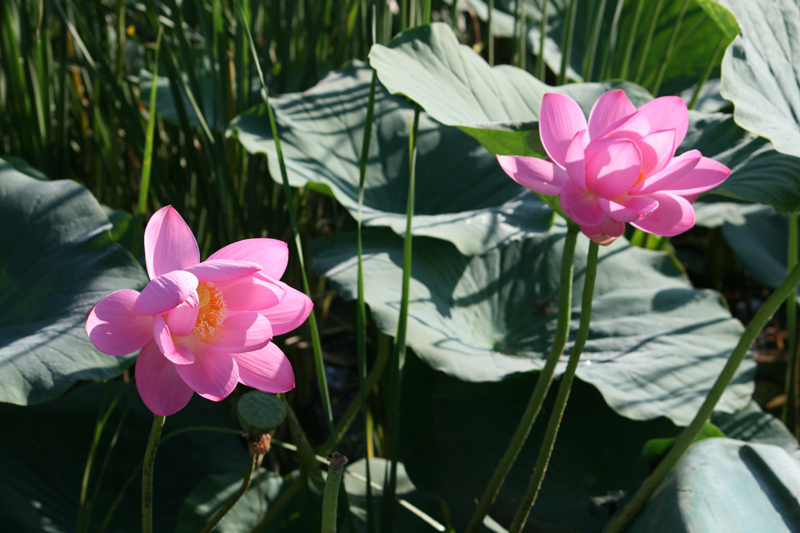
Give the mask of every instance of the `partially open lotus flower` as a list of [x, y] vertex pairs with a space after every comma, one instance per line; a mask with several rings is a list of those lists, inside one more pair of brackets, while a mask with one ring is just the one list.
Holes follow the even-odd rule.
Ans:
[[225, 246], [201, 263], [197, 243], [191, 231], [176, 210], [169, 206], [154, 213], [145, 230], [145, 258], [150, 281], [140, 293], [133, 290], [117, 291], [99, 301], [87, 315], [86, 330], [94, 346], [106, 354], [120, 356], [140, 350], [135, 369], [136, 384], [143, 401], [154, 414], [163, 416], [175, 413], [186, 405], [194, 393], [215, 401], [223, 399], [240, 383], [267, 392], [284, 392], [294, 387], [294, 375], [288, 359], [272, 341], [273, 336], [293, 330], [305, 321], [312, 309], [312, 303], [306, 295], [279, 281], [288, 263], [288, 244], [274, 239], [248, 239]]
[[721, 184], [731, 173], [727, 167], [692, 150], [675, 157], [675, 152], [685, 137], [688, 126], [687, 104], [680, 98], [669, 96], [654, 99], [637, 110], [621, 89], [605, 93], [595, 104], [587, 121], [579, 105], [568, 96], [555, 93], [546, 93], [541, 106], [539, 127], [542, 143], [549, 157], [545, 159], [517, 156], [498, 156], [498, 161], [507, 174], [520, 184], [540, 194], [559, 196], [561, 205], [567, 216], [580, 225], [583, 233], [596, 242], [606, 245], [621, 236], [627, 223], [646, 232], [664, 236], [674, 236], [694, 226], [695, 215], [692, 204], [698, 195]]

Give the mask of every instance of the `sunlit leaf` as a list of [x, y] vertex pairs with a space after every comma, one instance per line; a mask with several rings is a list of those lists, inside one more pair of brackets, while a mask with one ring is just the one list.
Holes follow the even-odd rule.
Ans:
[[[413, 233], [451, 241], [463, 252], [469, 254], [481, 253], [510, 240], [547, 230], [553, 214], [537, 197], [508, 178], [492, 155], [473, 139], [456, 129], [443, 126], [422, 112], [417, 142], [415, 215]], [[334, 73], [308, 92], [272, 98], [290, 183], [295, 186], [315, 183], [324, 185], [354, 218], [358, 217], [359, 168], [372, 69], [357, 65]], [[409, 135], [415, 107], [402, 98], [390, 95], [378, 84], [362, 215], [364, 225], [389, 227], [399, 234], [405, 233], [409, 165]], [[267, 154], [271, 175], [280, 180], [280, 172], [266, 109], [261, 105], [237, 118], [231, 125], [232, 132], [249, 152]]]
[[85, 188], [70, 180], [44, 181], [28, 176], [0, 159], [0, 221], [5, 229], [0, 237], [0, 383], [0, 401], [24, 405], [42, 402], [58, 396], [78, 380], [100, 380], [117, 376], [133, 362], [132, 357], [114, 357], [102, 354], [92, 346], [84, 329], [87, 312], [98, 300], [116, 290], [142, 287], [147, 279], [143, 269], [125, 250], [113, 241], [109, 231], [112, 227], [104, 210]]
[[[741, 335], [742, 325], [732, 317], [717, 292], [692, 289], [688, 280], [667, 254], [635, 248], [622, 239], [601, 250], [590, 335], [576, 376], [598, 388], [608, 404], [620, 414], [640, 421], [666, 415], [681, 425], [690, 421]], [[556, 224], [548, 234], [515, 242], [481, 256], [466, 257], [449, 244], [426, 238], [415, 239], [411, 276], [408, 343], [430, 366], [460, 379], [471, 381], [498, 381], [517, 373], [541, 369], [555, 332], [559, 270], [565, 229]], [[400, 299], [403, 248], [400, 237], [377, 230], [364, 235], [364, 271], [365, 297], [377, 326], [389, 335], [395, 331]], [[356, 298], [355, 236], [342, 234], [314, 242], [314, 270], [329, 278], [334, 288], [346, 299]], [[752, 390], [752, 361], [743, 365], [719, 408], [727, 411], [744, 405]], [[588, 239], [579, 238], [575, 262], [576, 280], [573, 303], [573, 333], [577, 327]], [[566, 364], [564, 359], [557, 369], [559, 374]]]

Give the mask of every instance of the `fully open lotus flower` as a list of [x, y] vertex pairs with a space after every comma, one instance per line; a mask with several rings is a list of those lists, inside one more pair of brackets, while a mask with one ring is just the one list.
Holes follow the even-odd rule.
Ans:
[[730, 169], [692, 149], [674, 158], [675, 152], [685, 137], [688, 126], [687, 104], [680, 98], [668, 96], [654, 99], [637, 110], [621, 89], [605, 93], [595, 104], [587, 121], [579, 105], [567, 95], [545, 93], [541, 106], [539, 127], [542, 143], [549, 157], [545, 159], [516, 156], [498, 156], [498, 161], [507, 174], [520, 184], [540, 194], [559, 196], [565, 214], [580, 225], [583, 233], [599, 244], [607, 244], [622, 235], [626, 222], [646, 232], [664, 236], [673, 236], [692, 228], [695, 218], [692, 204], [699, 194], [717, 186], [729, 176]]
[[140, 293], [133, 290], [117, 291], [99, 301], [87, 314], [86, 330], [93, 344], [105, 354], [120, 356], [140, 350], [135, 369], [137, 387], [144, 403], [156, 415], [170, 415], [183, 408], [195, 393], [215, 401], [223, 399], [240, 383], [267, 392], [284, 392], [294, 387], [294, 374], [288, 359], [272, 341], [273, 336], [291, 331], [303, 323], [311, 311], [312, 303], [308, 297], [279, 281], [288, 263], [288, 244], [274, 239], [248, 239], [225, 246], [201, 263], [198, 246], [192, 232], [174, 208], [168, 206], [155, 213], [148, 223], [145, 233], [145, 258], [150, 281]]

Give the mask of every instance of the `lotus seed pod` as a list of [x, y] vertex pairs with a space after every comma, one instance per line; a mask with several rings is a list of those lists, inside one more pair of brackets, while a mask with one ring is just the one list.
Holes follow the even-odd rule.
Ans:
[[248, 433], [252, 435], [257, 435], [269, 432], [281, 424], [286, 415], [286, 410], [282, 402], [277, 396], [259, 391], [252, 391], [245, 394], [240, 398], [237, 408], [239, 421], [242, 428]]

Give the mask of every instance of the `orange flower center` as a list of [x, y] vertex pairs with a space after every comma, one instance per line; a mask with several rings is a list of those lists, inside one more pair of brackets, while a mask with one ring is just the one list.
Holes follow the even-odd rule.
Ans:
[[223, 322], [227, 312], [227, 308], [221, 293], [212, 282], [200, 282], [197, 288], [199, 300], [199, 309], [197, 319], [193, 331], [197, 333], [202, 340], [205, 341], [212, 337], [217, 331]]
[[644, 173], [644, 170], [642, 169], [637, 180], [633, 186], [634, 187], [639, 185], [645, 181], [647, 177]]

